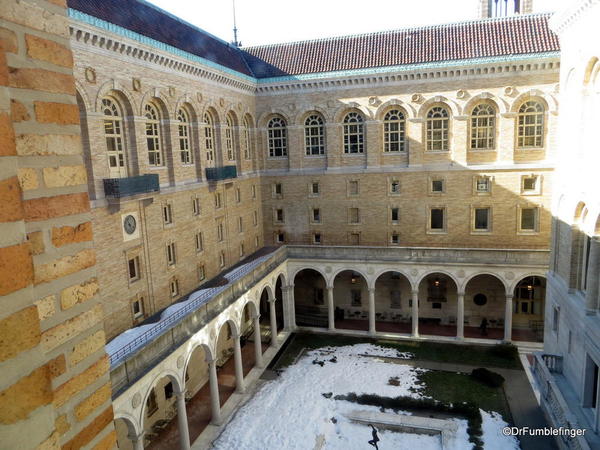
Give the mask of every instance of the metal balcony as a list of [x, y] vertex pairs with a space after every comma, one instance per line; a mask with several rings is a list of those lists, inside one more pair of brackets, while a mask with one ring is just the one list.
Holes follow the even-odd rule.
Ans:
[[226, 166], [213, 168], [205, 168], [206, 179], [209, 181], [216, 181], [234, 178], [238, 177], [237, 176], [237, 169], [235, 165]]
[[120, 198], [153, 192], [158, 192], [160, 189], [158, 174], [147, 174], [143, 175], [121, 178], [111, 178], [103, 180], [105, 196], [109, 198]]

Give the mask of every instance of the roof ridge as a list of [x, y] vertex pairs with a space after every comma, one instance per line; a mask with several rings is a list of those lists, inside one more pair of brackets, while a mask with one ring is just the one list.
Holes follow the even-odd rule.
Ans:
[[554, 13], [548, 12], [537, 12], [539, 13], [522, 14], [505, 17], [490, 18], [465, 20], [438, 24], [418, 26], [378, 31], [326, 37], [324, 38], [309, 39], [294, 41], [243, 47], [240, 48], [245, 51], [275, 47], [301, 45], [309, 43], [328, 42], [352, 38], [381, 35], [396, 32], [407, 32], [446, 28], [455, 26], [479, 23], [489, 23], [507, 21], [522, 20], [537, 17], [547, 16], [548, 18]]

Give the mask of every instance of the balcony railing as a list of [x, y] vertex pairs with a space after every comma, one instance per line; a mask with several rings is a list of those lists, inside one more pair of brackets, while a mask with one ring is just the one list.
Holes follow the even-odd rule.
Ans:
[[147, 174], [143, 175], [121, 178], [114, 178], [104, 179], [104, 191], [106, 197], [119, 198], [140, 194], [154, 192], [158, 192], [160, 189], [158, 174]]
[[233, 178], [237, 178], [237, 168], [233, 164], [229, 166], [220, 167], [212, 168], [206, 168], [205, 172], [207, 180], [212, 181], [216, 181]]

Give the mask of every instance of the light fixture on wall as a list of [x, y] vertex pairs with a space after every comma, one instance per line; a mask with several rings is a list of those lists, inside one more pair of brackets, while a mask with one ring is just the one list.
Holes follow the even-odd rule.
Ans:
[[439, 278], [436, 278], [434, 281], [434, 285], [435, 287], [439, 287], [440, 286], [440, 282]]
[[355, 273], [352, 273], [351, 276], [351, 284], [356, 284], [357, 279]]

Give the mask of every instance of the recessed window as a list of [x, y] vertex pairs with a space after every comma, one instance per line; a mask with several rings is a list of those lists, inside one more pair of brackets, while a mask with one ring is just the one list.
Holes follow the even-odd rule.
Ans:
[[278, 243], [284, 243], [285, 241], [285, 236], [284, 232], [277, 232], [275, 235], [277, 244]]
[[254, 240], [255, 246], [255, 248], [258, 248], [259, 246], [259, 240], [258, 236], [255, 236]]
[[320, 223], [321, 219], [320, 210], [319, 208], [313, 208], [312, 211], [312, 221], [315, 223]]
[[490, 231], [490, 208], [474, 208], [474, 222], [473, 227], [474, 231]]
[[139, 297], [141, 298], [137, 298], [132, 301], [132, 311], [134, 319], [136, 319], [140, 318], [144, 316], [143, 299], [143, 298]]
[[223, 223], [218, 223], [217, 226], [217, 240], [220, 242], [224, 240], [224, 227]]
[[318, 196], [320, 193], [320, 185], [318, 182], [314, 182], [310, 184], [310, 191], [313, 196]]
[[360, 222], [359, 208], [349, 208], [349, 223], [352, 224], [359, 224]]
[[165, 400], [166, 399], [168, 399], [172, 398], [174, 393], [173, 386], [172, 382], [168, 382], [164, 387]]
[[227, 157], [229, 161], [234, 161], [237, 159], [236, 156], [237, 151], [236, 146], [236, 142], [234, 132], [235, 121], [231, 113], [226, 115], [225, 140], [225, 145], [226, 149]]
[[267, 129], [268, 139], [269, 157], [283, 157], [287, 156], [287, 127], [285, 120], [279, 117], [274, 117], [269, 121]]
[[396, 233], [392, 233], [391, 236], [391, 244], [399, 244], [399, 234]]
[[200, 203], [200, 199], [196, 197], [194, 198], [192, 198], [192, 213], [195, 217], [196, 216], [200, 215], [201, 211]]
[[325, 142], [324, 121], [321, 115], [317, 114], [312, 114], [305, 121], [304, 132], [305, 130], [305, 151], [307, 156], [314, 156], [323, 155], [325, 152]]
[[252, 144], [250, 128], [251, 128], [249, 117], [245, 117], [243, 123], [244, 146], [244, 156], [246, 160], [251, 159], [252, 151]]
[[244, 244], [242, 243], [240, 243], [239, 250], [239, 256], [242, 257], [245, 255], [245, 251]]
[[313, 243], [316, 244], [320, 244], [322, 241], [321, 233], [314, 233], [313, 236]]
[[251, 195], [252, 199], [256, 199], [256, 185], [252, 185], [251, 188]]
[[400, 192], [400, 182], [397, 180], [392, 180], [390, 183], [390, 193], [393, 194], [399, 194]]
[[256, 226], [258, 225], [258, 215], [257, 211], [254, 211], [253, 214], [253, 225]]
[[218, 209], [222, 207], [222, 198], [221, 193], [216, 193], [214, 197], [215, 203], [215, 208]]
[[241, 233], [243, 232], [243, 219], [242, 217], [238, 217], [238, 232]]
[[176, 252], [175, 243], [171, 243], [166, 246], [167, 263], [169, 266], [174, 265], [175, 265], [176, 261]]
[[482, 306], [486, 304], [487, 302], [487, 296], [481, 293], [477, 293], [479, 294], [474, 295], [473, 300], [474, 304], [478, 306]]
[[146, 104], [144, 114], [146, 119], [145, 126], [145, 131], [148, 155], [148, 161], [150, 166], [163, 166], [163, 158], [161, 145], [160, 124], [160, 116], [156, 107], [151, 104]]
[[517, 120], [517, 144], [518, 148], [542, 148], [544, 139], [544, 108], [538, 101], [527, 101], [519, 108]]
[[540, 194], [540, 178], [535, 175], [522, 176], [521, 187], [522, 193], [526, 195], [529, 194]]
[[474, 150], [485, 150], [494, 149], [495, 145], [495, 110], [490, 104], [479, 104], [473, 109], [470, 122], [471, 128], [470, 148]]
[[399, 208], [391, 208], [391, 219], [392, 223], [398, 223], [399, 221]]
[[355, 196], [355, 195], [359, 195], [359, 182], [356, 180], [352, 180], [348, 182], [348, 195]]
[[172, 212], [172, 208], [171, 204], [166, 204], [164, 205], [163, 206], [163, 223], [166, 225], [172, 224], [173, 222]]
[[431, 192], [436, 193], [443, 193], [444, 191], [444, 180], [440, 179], [435, 179], [431, 181]]
[[206, 276], [205, 271], [205, 266], [203, 265], [199, 265], [197, 270], [198, 276], [198, 280], [201, 281], [205, 280]]
[[219, 255], [219, 263], [221, 268], [225, 267], [226, 262], [225, 253], [224, 251], [221, 251]]
[[211, 113], [207, 112], [204, 115], [204, 129], [205, 143], [206, 157], [207, 161], [213, 161], [215, 148], [214, 141], [215, 132], [214, 125], [214, 121]]
[[240, 188], [236, 188], [235, 194], [236, 202], [239, 203], [241, 202], [241, 192]]
[[139, 257], [137, 256], [128, 260], [128, 265], [129, 281], [131, 282], [139, 280], [141, 278], [139, 261]]
[[348, 238], [350, 246], [351, 245], [357, 246], [360, 245], [360, 233], [349, 233]]
[[187, 113], [184, 109], [179, 109], [177, 113], [177, 120], [179, 121], [178, 128], [178, 135], [180, 155], [181, 160], [182, 164], [193, 164], [193, 158], [192, 153], [190, 149], [190, 121]]
[[283, 190], [282, 185], [281, 183], [273, 183], [272, 186], [272, 196], [275, 198], [282, 198], [283, 194]]
[[124, 137], [123, 124], [123, 118], [120, 110], [116, 103], [110, 99], [106, 98], [102, 100], [102, 106], [104, 118], [104, 129], [107, 151], [109, 170], [110, 168], [110, 176], [120, 177], [127, 176], [126, 157], [126, 141]]
[[195, 241], [196, 251], [199, 252], [203, 251], [203, 236], [202, 232], [198, 232], [195, 236]]
[[443, 231], [445, 228], [445, 208], [430, 208], [430, 229], [433, 231]]
[[364, 119], [358, 112], [350, 112], [345, 117], [343, 121], [343, 128], [344, 150], [344, 154], [360, 154], [364, 152]]
[[477, 193], [489, 193], [491, 190], [491, 181], [489, 177], [483, 176], [481, 177], [477, 177], [475, 182], [476, 184], [475, 188]]
[[278, 223], [283, 223], [284, 221], [284, 214], [283, 209], [276, 209], [275, 212], [275, 222]]
[[177, 279], [172, 279], [170, 282], [170, 289], [171, 297], [175, 297], [179, 295], [179, 284]]
[[538, 207], [533, 207], [529, 208], [520, 208], [520, 231], [528, 231], [532, 232], [537, 231], [538, 215]]
[[449, 114], [446, 108], [439, 106], [430, 109], [427, 114], [426, 123], [426, 131], [427, 151], [447, 151], [449, 147]]
[[384, 152], [401, 152], [405, 150], [405, 117], [401, 111], [395, 109], [387, 112], [384, 118]]

